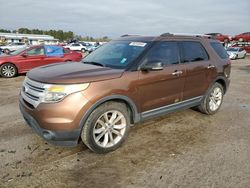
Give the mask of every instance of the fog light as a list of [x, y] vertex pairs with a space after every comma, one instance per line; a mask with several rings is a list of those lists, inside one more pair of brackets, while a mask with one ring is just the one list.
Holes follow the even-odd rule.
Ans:
[[43, 131], [43, 137], [47, 140], [52, 140], [54, 136], [53, 135], [53, 134], [47, 131]]

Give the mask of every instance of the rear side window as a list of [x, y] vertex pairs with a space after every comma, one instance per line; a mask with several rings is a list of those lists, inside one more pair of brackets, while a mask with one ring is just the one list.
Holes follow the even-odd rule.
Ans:
[[226, 51], [222, 45], [221, 43], [217, 42], [210, 42], [210, 43], [212, 47], [215, 51], [220, 57], [220, 58], [224, 59], [228, 58], [228, 55]]
[[206, 51], [200, 42], [186, 41], [182, 42], [181, 41], [182, 49], [182, 62], [190, 62], [201, 61], [208, 60], [208, 56]]

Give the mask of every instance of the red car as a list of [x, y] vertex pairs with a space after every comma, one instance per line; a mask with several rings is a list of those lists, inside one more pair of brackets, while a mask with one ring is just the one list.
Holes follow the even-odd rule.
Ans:
[[219, 42], [228, 43], [230, 41], [230, 37], [227, 35], [226, 35], [219, 33], [208, 33], [204, 35], [209, 35], [213, 37], [215, 39], [221, 41]]
[[8, 78], [13, 77], [21, 73], [25, 73], [33, 68], [53, 63], [72, 61], [81, 61], [82, 57], [82, 54], [77, 52], [72, 51], [64, 48], [60, 46], [48, 45], [41, 45], [37, 46], [33, 46], [27, 49], [23, 48], [15, 51], [8, 55], [4, 55], [0, 56], [0, 76]]
[[244, 49], [247, 53], [250, 53], [250, 42], [237, 42], [231, 46], [234, 47], [240, 47]]
[[246, 33], [242, 33], [237, 35], [233, 37], [233, 40], [240, 41], [241, 42], [246, 41], [250, 41], [250, 32], [244, 32]]

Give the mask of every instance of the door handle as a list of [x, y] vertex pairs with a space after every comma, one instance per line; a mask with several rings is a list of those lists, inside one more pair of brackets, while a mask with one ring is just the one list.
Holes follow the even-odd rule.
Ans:
[[176, 71], [171, 74], [174, 76], [178, 76], [182, 74], [184, 72], [180, 71]]
[[210, 65], [206, 68], [209, 69], [215, 68], [215, 66], [214, 65]]

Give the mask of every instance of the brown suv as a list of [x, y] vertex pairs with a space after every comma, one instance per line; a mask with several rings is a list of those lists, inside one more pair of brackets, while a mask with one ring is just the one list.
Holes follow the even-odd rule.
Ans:
[[218, 111], [222, 103], [223, 97], [229, 85], [230, 67], [230, 61], [226, 52], [219, 42], [206, 36], [187, 36], [168, 34], [155, 37], [131, 36], [123, 36], [104, 45], [83, 59], [82, 63], [63, 63], [50, 65], [34, 69], [26, 75], [20, 95], [20, 108], [26, 122], [42, 137], [51, 143], [62, 145], [76, 145], [80, 139], [92, 150], [99, 153], [103, 153], [115, 150], [119, 147], [128, 135], [130, 125], [184, 108], [197, 107], [202, 113], [213, 114]]

